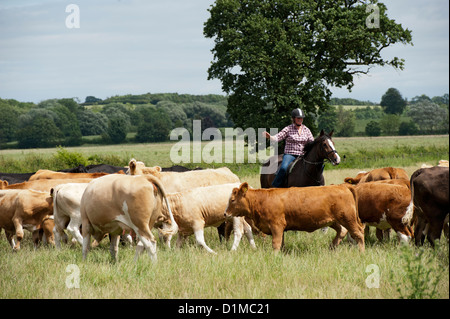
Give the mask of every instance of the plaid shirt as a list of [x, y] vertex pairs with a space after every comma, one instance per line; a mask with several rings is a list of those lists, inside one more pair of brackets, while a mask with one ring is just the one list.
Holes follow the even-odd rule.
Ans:
[[302, 129], [299, 135], [298, 130], [295, 124], [292, 124], [282, 129], [279, 133], [278, 132], [275, 136], [277, 142], [285, 139], [286, 141], [285, 145], [284, 154], [299, 155], [304, 155], [304, 146], [309, 142], [314, 141], [314, 138], [310, 130], [306, 126], [302, 124]]

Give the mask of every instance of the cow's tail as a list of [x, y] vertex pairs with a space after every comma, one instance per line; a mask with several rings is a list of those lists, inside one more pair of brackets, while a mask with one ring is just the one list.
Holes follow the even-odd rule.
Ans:
[[413, 173], [410, 179], [410, 184], [411, 198], [410, 203], [407, 208], [405, 215], [402, 218], [402, 223], [407, 226], [411, 226], [413, 222], [414, 218], [414, 185], [413, 180], [422, 173], [422, 169], [419, 169]]
[[169, 216], [171, 223], [171, 227], [169, 228], [163, 229], [159, 229], [162, 234], [166, 236], [172, 235], [172, 236], [176, 234], [178, 231], [178, 226], [173, 216], [173, 214], [168, 200], [166, 194], [165, 189], [161, 181], [156, 177], [152, 175], [144, 175], [147, 180], [157, 186], [158, 190], [161, 194], [166, 204], [168, 210]]
[[53, 199], [53, 216], [57, 216], [57, 191], [58, 193], [57, 189], [53, 188], [51, 188], [50, 191], [50, 195]]

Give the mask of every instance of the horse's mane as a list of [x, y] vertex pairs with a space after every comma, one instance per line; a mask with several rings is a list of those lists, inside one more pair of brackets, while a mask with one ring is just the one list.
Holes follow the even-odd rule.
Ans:
[[331, 138], [327, 133], [323, 133], [325, 134], [319, 136], [313, 141], [306, 144], [304, 148], [304, 152], [305, 152], [304, 156], [306, 156], [313, 147], [318, 143], [326, 138]]

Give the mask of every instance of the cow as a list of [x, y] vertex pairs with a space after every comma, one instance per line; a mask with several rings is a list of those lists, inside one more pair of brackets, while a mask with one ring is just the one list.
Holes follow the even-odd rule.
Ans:
[[54, 187], [49, 191], [53, 199], [53, 214], [55, 225], [54, 231], [56, 247], [60, 248], [61, 237], [65, 237], [64, 228], [68, 230], [76, 241], [81, 245], [83, 241], [80, 231], [81, 221], [80, 205], [82, 196], [88, 184], [89, 183], [69, 183], [65, 184], [61, 184]]
[[86, 166], [86, 169], [89, 174], [90, 173], [100, 172], [107, 173], [111, 174], [120, 172], [121, 171], [126, 172], [127, 168], [128, 167], [117, 166], [106, 164], [94, 164]]
[[440, 238], [446, 217], [449, 213], [449, 168], [436, 166], [429, 168], [422, 168], [415, 171], [411, 176], [410, 182], [411, 188], [411, 199], [408, 211], [404, 218], [404, 222], [414, 224], [415, 244], [419, 246], [423, 244], [426, 238], [434, 248], [434, 241]]
[[[0, 190], [0, 229], [4, 227], [8, 239], [14, 251], [20, 250], [20, 244], [24, 234], [22, 229], [26, 229], [32, 232], [40, 228], [40, 226], [49, 215], [52, 215], [53, 209], [53, 202], [51, 197], [48, 192], [43, 192], [24, 189], [26, 190]], [[46, 234], [50, 243], [54, 245], [53, 234]], [[12, 234], [15, 234], [17, 242], [12, 239]], [[35, 248], [37, 245], [37, 240], [34, 238]]]
[[93, 180], [91, 178], [79, 178], [75, 179], [46, 179], [26, 182], [10, 185], [5, 181], [0, 182], [0, 189], [31, 189], [41, 191], [45, 191], [49, 192], [51, 189], [53, 187], [60, 184], [71, 183], [87, 183]]
[[[170, 219], [171, 228], [163, 230], [164, 235], [174, 235], [177, 231], [178, 227], [173, 217], [163, 184], [153, 176], [135, 176], [110, 174], [91, 181], [87, 187], [81, 199], [80, 209], [82, 224], [83, 250], [83, 259], [86, 259], [90, 243], [91, 234], [99, 242], [105, 233], [109, 233], [111, 237], [110, 251], [113, 259], [117, 260], [119, 237], [124, 230], [133, 230], [139, 240], [136, 250], [135, 261], [145, 247], [152, 260], [156, 261], [156, 242], [151, 231], [155, 223], [162, 218]], [[162, 212], [162, 203], [163, 199], [168, 207], [169, 216], [163, 217]]]
[[[409, 187], [409, 181], [402, 179], [393, 179], [364, 183], [360, 183], [354, 186], [358, 197], [358, 212], [361, 222], [369, 226], [373, 226], [381, 230], [385, 230], [393, 228], [396, 232], [401, 242], [408, 242], [413, 236], [412, 229], [402, 221], [405, 215], [411, 199], [411, 193]], [[380, 241], [382, 240], [381, 233], [377, 232], [377, 236]]]
[[160, 166], [150, 167], [145, 167], [144, 171], [142, 165], [133, 158], [129, 163], [129, 170], [126, 174], [135, 175], [152, 175], [161, 180], [167, 192], [171, 193], [174, 192], [178, 192], [190, 189], [194, 187], [198, 187], [231, 183], [238, 183], [240, 182], [239, 178], [226, 167], [222, 167], [217, 169], [209, 169], [181, 172], [162, 172]]
[[[174, 193], [169, 193], [167, 197], [175, 219], [178, 225], [178, 229], [177, 247], [181, 247], [188, 236], [194, 234], [198, 243], [210, 253], [216, 254], [205, 242], [204, 235], [204, 227], [217, 227], [222, 224], [225, 220], [224, 212], [227, 206], [232, 189], [241, 185], [238, 183], [231, 183], [225, 184], [194, 188], [186, 191]], [[234, 218], [233, 222], [236, 223], [235, 228], [235, 240], [233, 244], [232, 250], [236, 250], [242, 235], [239, 224], [242, 223], [246, 235], [252, 247], [256, 248], [250, 226], [241, 218]], [[167, 210], [167, 206], [163, 206], [163, 210]]]
[[244, 216], [252, 219], [256, 227], [265, 234], [272, 235], [272, 246], [275, 252], [279, 251], [284, 243], [284, 232], [289, 230], [312, 231], [328, 226], [336, 230], [336, 236], [331, 244], [331, 248], [336, 247], [348, 231], [357, 242], [360, 252], [364, 252], [364, 243], [363, 226], [358, 216], [356, 191], [350, 186], [344, 185], [338, 185], [307, 187], [293, 187], [285, 189], [278, 188], [264, 189], [251, 189], [246, 181], [238, 188], [234, 188], [228, 202], [225, 215], [230, 216]]
[[21, 183], [27, 181], [34, 173], [35, 172], [31, 173], [0, 173], [0, 180], [9, 182], [8, 183], [8, 184], [12, 184]]
[[365, 171], [359, 172], [355, 178], [349, 177], [345, 178], [344, 181], [345, 183], [354, 184], [381, 180], [394, 179], [402, 179], [409, 180], [409, 177], [405, 170], [401, 168], [386, 167], [384, 168], [378, 168], [365, 173]]
[[[85, 178], [97, 178], [103, 176], [108, 175], [108, 173], [71, 173], [59, 172], [48, 170], [38, 170], [36, 173], [29, 178], [29, 181], [32, 181], [44, 179], [64, 179]], [[123, 170], [121, 174], [124, 174]]]

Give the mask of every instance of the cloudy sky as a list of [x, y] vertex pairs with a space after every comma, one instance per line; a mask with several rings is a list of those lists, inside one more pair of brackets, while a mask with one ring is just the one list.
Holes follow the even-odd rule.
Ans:
[[[103, 99], [115, 95], [152, 93], [223, 94], [219, 80], [207, 81], [207, 70], [213, 57], [210, 51], [214, 41], [203, 37], [203, 25], [210, 15], [207, 11], [214, 0], [97, 0], [93, 1], [81, 0], [59, 1], [53, 0], [0, 0], [0, 97], [36, 102], [51, 98], [78, 97], [83, 103], [86, 96], [92, 95]], [[390, 67], [374, 67], [369, 74], [355, 79], [355, 86], [351, 93], [344, 89], [333, 89], [333, 97], [347, 97], [378, 102], [389, 87], [396, 87], [408, 100], [418, 95], [425, 94], [431, 97], [449, 93], [449, 0], [385, 0], [388, 10], [388, 16], [412, 31], [414, 46], [401, 44], [385, 49], [383, 57], [397, 56], [406, 59], [405, 71], [398, 71]], [[80, 11], [80, 28], [68, 28], [65, 21], [72, 12], [65, 12], [68, 4], [76, 4]]]

